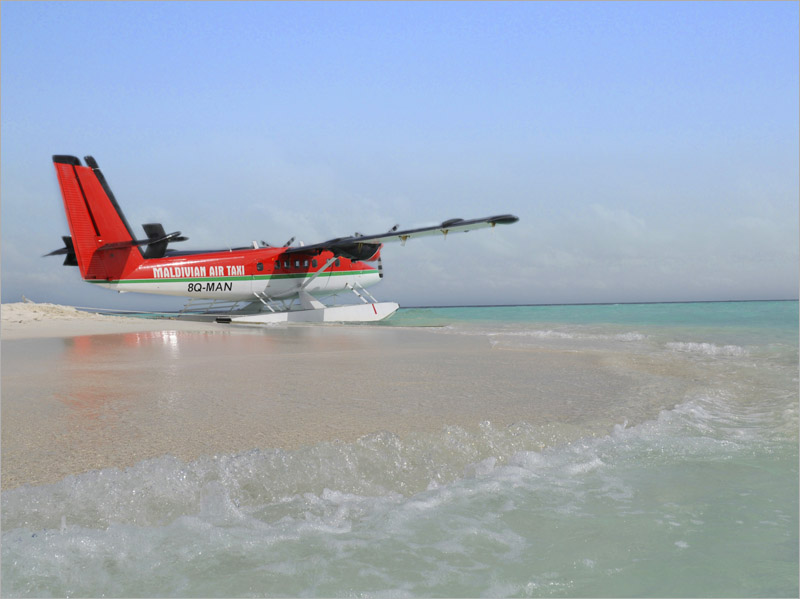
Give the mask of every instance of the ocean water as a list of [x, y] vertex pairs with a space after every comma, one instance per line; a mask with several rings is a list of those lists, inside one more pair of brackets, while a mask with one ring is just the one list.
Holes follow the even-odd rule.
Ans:
[[798, 597], [798, 302], [728, 303], [405, 309], [380, 326], [432, 326], [432, 334], [486, 338], [492, 347], [509, 351], [589, 352], [606, 359], [683, 369], [691, 380], [657, 416], [631, 424], [623, 417], [600, 435], [592, 426], [565, 441], [523, 421], [505, 428], [486, 422], [473, 431], [454, 427], [399, 437], [383, 431], [351, 443], [331, 442], [292, 451], [265, 448], [185, 462], [166, 455], [124, 470], [108, 469], [72, 476], [52, 485], [19, 487], [2, 493], [2, 596], [197, 596], [460, 597], [469, 596], [600, 597], [605, 596]]

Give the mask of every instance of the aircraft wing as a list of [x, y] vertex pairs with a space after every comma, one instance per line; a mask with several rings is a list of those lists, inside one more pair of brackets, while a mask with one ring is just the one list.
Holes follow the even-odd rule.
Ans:
[[499, 224], [512, 224], [518, 221], [518, 217], [508, 214], [474, 219], [462, 219], [458, 218], [450, 219], [436, 225], [404, 230], [391, 230], [384, 233], [369, 235], [356, 235], [348, 237], [336, 238], [325, 242], [297, 247], [288, 248], [285, 253], [318, 253], [326, 250], [351, 259], [362, 260], [368, 260], [376, 254], [383, 243], [398, 241], [404, 244], [409, 239], [421, 237], [441, 235], [445, 236], [450, 233], [463, 232], [485, 228], [492, 228]]

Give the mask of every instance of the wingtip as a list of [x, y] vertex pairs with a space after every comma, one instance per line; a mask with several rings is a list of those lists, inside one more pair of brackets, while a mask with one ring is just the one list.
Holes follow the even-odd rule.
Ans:
[[504, 215], [496, 216], [490, 219], [490, 222], [494, 224], [512, 224], [517, 222], [520, 220], [517, 216], [509, 214]]

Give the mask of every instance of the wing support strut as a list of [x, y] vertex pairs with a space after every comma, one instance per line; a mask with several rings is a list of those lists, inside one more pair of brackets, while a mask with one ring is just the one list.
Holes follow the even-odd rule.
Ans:
[[316, 273], [309, 278], [304, 281], [299, 287], [300, 290], [304, 290], [308, 285], [329, 268], [336, 260], [336, 255], [328, 260], [326, 262]]

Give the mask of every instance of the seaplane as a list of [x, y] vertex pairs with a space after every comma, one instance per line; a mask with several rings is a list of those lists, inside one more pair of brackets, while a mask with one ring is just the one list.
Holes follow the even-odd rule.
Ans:
[[[168, 234], [160, 223], [142, 224], [146, 238], [137, 238], [122, 211], [95, 159], [91, 156], [84, 156], [85, 165], [74, 155], [53, 155], [53, 160], [71, 235], [62, 237], [65, 246], [46, 255], [65, 255], [64, 265], [78, 266], [84, 282], [118, 291], [189, 297], [186, 313], [201, 313], [223, 323], [266, 324], [280, 322], [366, 322], [382, 320], [392, 315], [400, 306], [394, 302], [379, 302], [365, 289], [383, 278], [381, 255], [382, 244], [429, 236], [440, 236], [515, 223], [519, 218], [510, 214], [472, 219], [453, 218], [436, 225], [402, 230], [396, 225], [384, 233], [364, 235], [358, 233], [308, 245], [293, 245], [294, 237], [279, 248], [257, 240], [247, 246], [214, 250], [186, 251], [170, 249], [169, 245], [188, 240], [179, 230]], [[320, 299], [352, 291], [361, 303], [331, 306], [321, 303]]]

